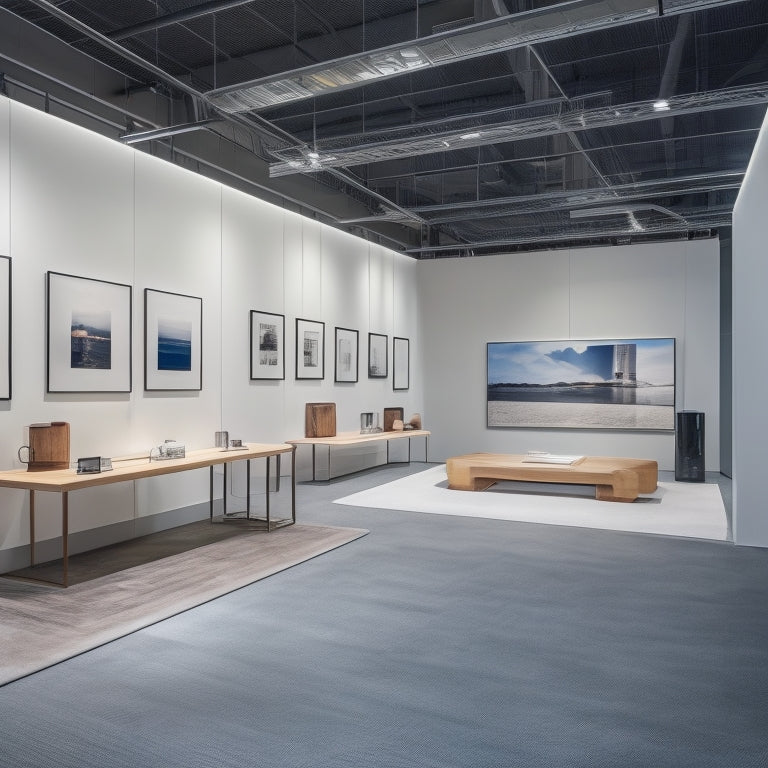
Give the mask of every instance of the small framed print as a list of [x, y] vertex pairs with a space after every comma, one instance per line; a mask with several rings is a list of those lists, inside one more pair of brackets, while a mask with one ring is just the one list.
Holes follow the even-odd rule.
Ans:
[[11, 257], [0, 256], [0, 400], [11, 400], [12, 368], [12, 346], [11, 323], [12, 314], [11, 269]]
[[368, 378], [386, 378], [388, 375], [388, 336], [374, 333], [369, 333], [368, 338]]
[[250, 380], [283, 380], [285, 376], [285, 315], [251, 310], [250, 315]]
[[359, 335], [357, 330], [336, 327], [335, 332], [335, 382], [358, 382], [358, 367]]
[[144, 292], [145, 328], [145, 391], [198, 391], [202, 389], [202, 298], [146, 288]]
[[324, 379], [324, 358], [325, 344], [324, 335], [325, 323], [297, 318], [296, 323], [296, 379]]
[[409, 339], [400, 337], [393, 337], [393, 390], [407, 390], [409, 387]]
[[130, 285], [121, 284], [48, 271], [47, 279], [47, 391], [51, 393], [80, 392], [118, 393], [131, 391], [132, 289]]

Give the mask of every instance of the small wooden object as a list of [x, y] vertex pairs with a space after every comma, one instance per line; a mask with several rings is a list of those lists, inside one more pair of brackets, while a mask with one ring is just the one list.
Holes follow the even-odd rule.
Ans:
[[305, 411], [305, 438], [334, 437], [336, 434], [336, 403], [307, 403]]
[[41, 471], [57, 469], [68, 469], [70, 462], [70, 425], [66, 422], [53, 422], [49, 424], [29, 425], [29, 462], [27, 466], [28, 471]]
[[395, 431], [394, 423], [396, 419], [402, 421], [404, 417], [404, 411], [402, 407], [392, 407], [388, 408], [384, 408], [383, 431], [386, 432]]

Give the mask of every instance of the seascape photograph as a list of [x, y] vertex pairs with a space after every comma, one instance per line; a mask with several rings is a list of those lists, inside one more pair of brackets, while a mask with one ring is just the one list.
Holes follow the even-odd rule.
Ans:
[[111, 314], [109, 310], [96, 311], [74, 310], [71, 315], [70, 336], [70, 368], [75, 369], [99, 369], [106, 370], [111, 369]]
[[191, 371], [192, 365], [192, 321], [160, 316], [158, 320], [157, 367], [158, 371]]
[[665, 338], [586, 341], [509, 342], [489, 343], [487, 351], [487, 410], [489, 427], [527, 427], [674, 430], [675, 382], [675, 339]]

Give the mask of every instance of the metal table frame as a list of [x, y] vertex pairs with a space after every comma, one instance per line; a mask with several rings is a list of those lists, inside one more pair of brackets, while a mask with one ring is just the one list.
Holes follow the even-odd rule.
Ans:
[[[241, 453], [223, 452], [219, 449], [206, 449], [190, 452], [185, 458], [166, 461], [148, 461], [148, 456], [113, 459], [114, 470], [99, 473], [78, 475], [74, 469], [33, 472], [16, 470], [0, 472], [0, 486], [29, 491], [30, 568], [36, 566], [35, 547], [35, 495], [37, 491], [56, 492], [61, 495], [62, 539], [62, 582], [55, 582], [26, 575], [17, 577], [63, 587], [68, 587], [69, 531], [69, 491], [153, 477], [208, 467], [210, 474], [209, 511], [213, 523], [214, 497], [213, 468], [222, 463], [225, 473], [224, 504], [226, 519], [247, 519], [252, 526], [268, 532], [296, 522], [295, 484], [295, 447], [285, 444], [247, 444]], [[246, 518], [226, 514], [226, 469], [228, 463], [245, 460], [250, 470], [250, 461], [256, 458], [267, 459], [266, 484], [266, 516], [260, 519], [250, 515], [250, 471], [248, 473], [248, 496]], [[272, 456], [278, 456], [276, 492], [279, 491], [280, 455], [291, 452], [291, 518], [272, 519], [270, 507], [270, 460]], [[3, 575], [13, 577], [14, 571]]]
[[[317, 481], [316, 446], [325, 446], [328, 450], [328, 482], [333, 478], [331, 456], [333, 447], [348, 446], [386, 441], [386, 464], [403, 464], [411, 462], [411, 439], [418, 437], [423, 437], [425, 441], [425, 461], [428, 461], [428, 440], [431, 433], [426, 430], [409, 430], [405, 431], [393, 431], [368, 434], [352, 433], [341, 433], [333, 437], [315, 438], [305, 438], [285, 441], [293, 446], [312, 445], [312, 481]], [[404, 462], [390, 462], [390, 442], [394, 439], [408, 439], [408, 459]]]

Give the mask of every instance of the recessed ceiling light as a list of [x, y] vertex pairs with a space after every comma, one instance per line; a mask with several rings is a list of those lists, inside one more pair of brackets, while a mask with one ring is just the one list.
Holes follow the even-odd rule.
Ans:
[[316, 160], [320, 158], [320, 154], [318, 152], [314, 151], [310, 151], [309, 153], [308, 151], [308, 157], [311, 159]]
[[480, 138], [481, 134], [480, 132], [471, 132], [473, 133], [468, 133], [460, 136], [461, 141], [462, 140], [470, 140]]
[[654, 111], [666, 111], [670, 110], [669, 102], [665, 99], [660, 99], [653, 103], [653, 107]]

